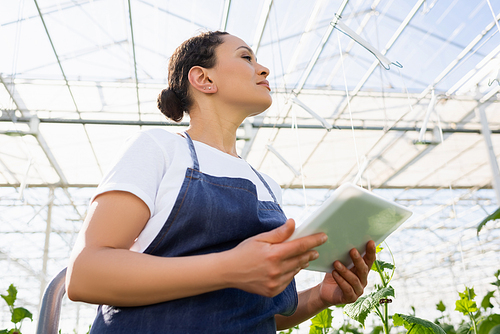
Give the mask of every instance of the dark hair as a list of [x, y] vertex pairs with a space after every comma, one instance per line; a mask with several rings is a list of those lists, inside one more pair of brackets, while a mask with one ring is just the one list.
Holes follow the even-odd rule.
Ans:
[[162, 90], [157, 99], [157, 106], [164, 115], [177, 123], [183, 118], [184, 112], [189, 113], [189, 109], [192, 105], [193, 101], [189, 95], [189, 85], [188, 74], [191, 68], [195, 66], [200, 66], [204, 68], [213, 68], [216, 64], [216, 58], [215, 53], [216, 47], [223, 43], [222, 35], [228, 34], [227, 32], [215, 31], [211, 31], [202, 33], [187, 40], [180, 45], [174, 52], [169, 61], [168, 72], [168, 88]]

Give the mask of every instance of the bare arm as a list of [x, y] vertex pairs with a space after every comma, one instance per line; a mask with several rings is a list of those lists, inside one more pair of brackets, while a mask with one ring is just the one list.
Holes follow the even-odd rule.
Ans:
[[367, 283], [367, 277], [371, 267], [376, 258], [375, 253], [375, 243], [371, 240], [366, 247], [366, 254], [363, 258], [355, 248], [349, 252], [355, 266], [350, 271], [337, 260], [334, 265], [335, 269], [332, 273], [327, 273], [322, 283], [312, 288], [299, 293], [299, 303], [296, 312], [290, 316], [275, 315], [277, 327], [280, 330], [292, 327], [303, 322], [330, 306], [334, 305], [351, 303], [355, 301], [362, 295]]
[[70, 299], [92, 303], [122, 306], [139, 306], [191, 296], [220, 289], [232, 287], [267, 296], [274, 296], [283, 291], [298, 271], [307, 266], [309, 261], [317, 257], [317, 253], [311, 249], [325, 242], [325, 236], [321, 234], [299, 239], [292, 242], [283, 243], [293, 232], [295, 223], [291, 220], [281, 227], [246, 240], [230, 251], [205, 255], [176, 258], [161, 257], [134, 252], [129, 249], [146, 224], [150, 216], [148, 207], [136, 196], [126, 192], [112, 191], [98, 196], [91, 205], [88, 215], [71, 256], [66, 279], [67, 292]]

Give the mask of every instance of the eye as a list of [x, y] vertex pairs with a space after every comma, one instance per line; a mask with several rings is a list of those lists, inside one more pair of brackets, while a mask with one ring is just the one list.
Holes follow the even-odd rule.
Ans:
[[250, 56], [242, 56], [242, 58], [247, 59], [250, 63], [252, 61], [252, 57]]

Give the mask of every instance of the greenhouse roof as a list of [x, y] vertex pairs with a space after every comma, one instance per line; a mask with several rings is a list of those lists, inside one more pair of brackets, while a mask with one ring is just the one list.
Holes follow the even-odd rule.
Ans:
[[[257, 0], [253, 1], [225, 0], [202, 1], [112, 0], [4, 0], [0, 2], [0, 235], [0, 258], [9, 270], [0, 277], [3, 286], [22, 277], [19, 297], [36, 310], [40, 289], [65, 263], [85, 213], [91, 193], [113, 162], [115, 153], [129, 136], [142, 129], [160, 127], [176, 132], [184, 130], [190, 121], [187, 117], [180, 123], [168, 122], [156, 108], [156, 96], [166, 85], [168, 57], [182, 41], [204, 30], [225, 30], [245, 40], [269, 71], [274, 104], [261, 115], [248, 119], [239, 130], [237, 146], [240, 155], [256, 168], [276, 179], [284, 189], [284, 206], [288, 213], [302, 217], [322, 202], [327, 195], [345, 181], [356, 183], [414, 209], [414, 216], [391, 241], [401, 256], [397, 273], [408, 300], [401, 305], [427, 305], [411, 296], [417, 293], [431, 297], [429, 282], [448, 282], [440, 288], [449, 299], [459, 284], [475, 284], [485, 290], [493, 271], [500, 268], [497, 224], [489, 223], [481, 240], [476, 237], [476, 225], [498, 206], [500, 179], [497, 160], [500, 150], [500, 7], [497, 1], [419, 0]], [[32, 297], [21, 294], [23, 286]]]

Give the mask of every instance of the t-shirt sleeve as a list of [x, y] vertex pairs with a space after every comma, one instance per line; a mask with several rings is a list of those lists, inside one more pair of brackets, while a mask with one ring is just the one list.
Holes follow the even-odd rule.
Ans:
[[125, 191], [133, 194], [142, 200], [149, 207], [151, 217], [155, 210], [155, 205], [156, 197], [161, 180], [166, 171], [168, 159], [165, 152], [158, 144], [148, 132], [141, 132], [128, 139], [117, 158], [115, 164], [104, 177], [91, 200], [91, 202], [99, 195], [111, 191]]

